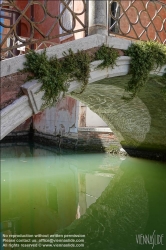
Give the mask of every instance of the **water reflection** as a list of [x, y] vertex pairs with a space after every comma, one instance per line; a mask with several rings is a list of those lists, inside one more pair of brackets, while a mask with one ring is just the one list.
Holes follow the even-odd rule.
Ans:
[[[53, 152], [37, 147], [32, 150], [28, 147], [14, 147], [11, 152], [11, 148], [3, 148], [1, 158], [1, 232], [7, 234], [52, 234], [56, 232], [63, 234], [86, 234], [86, 240], [84, 249], [105, 249], [129, 250], [139, 249], [136, 240], [136, 234], [152, 234], [154, 230], [161, 234], [165, 233], [166, 218], [165, 214], [166, 208], [165, 196], [166, 184], [166, 171], [164, 164], [145, 160], [146, 161], [130, 158], [124, 159], [106, 154], [77, 154]], [[142, 249], [150, 249], [151, 246], [146, 246]], [[12, 154], [12, 158], [8, 157]]]

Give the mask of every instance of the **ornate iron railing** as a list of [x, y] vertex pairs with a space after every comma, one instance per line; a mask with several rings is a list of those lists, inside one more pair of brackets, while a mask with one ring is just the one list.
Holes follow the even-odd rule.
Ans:
[[[88, 1], [108, 1], [108, 18], [109, 34], [113, 34], [138, 40], [153, 40], [166, 44], [166, 0], [95, 0], [0, 0], [1, 5], [0, 10], [0, 29], [1, 51], [1, 59], [3, 59], [24, 53], [30, 49], [38, 49], [54, 45], [72, 36], [73, 34], [81, 32], [88, 34], [88, 15], [93, 16], [98, 15], [90, 12], [101, 11], [97, 8], [88, 11]], [[93, 23], [96, 25], [100, 25], [100, 23]]]
[[75, 33], [82, 32], [86, 32], [85, 18], [86, 10], [86, 0], [41, 0], [23, 0], [25, 1], [17, 0], [1, 0], [0, 15], [0, 29], [1, 51], [1, 59], [8, 57], [14, 56], [21, 53], [25, 53], [29, 49], [35, 49], [47, 47], [58, 43], [62, 40], [68, 38]]
[[151, 40], [158, 41], [163, 44], [166, 44], [166, 0], [159, 1], [157, 0], [132, 0], [128, 1], [118, 0], [110, 0], [109, 3], [109, 34], [115, 34], [121, 36], [139, 40]]

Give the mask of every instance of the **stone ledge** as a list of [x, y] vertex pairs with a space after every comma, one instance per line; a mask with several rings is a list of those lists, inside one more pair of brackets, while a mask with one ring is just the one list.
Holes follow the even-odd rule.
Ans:
[[[52, 57], [54, 55], [58, 56], [56, 57], [58, 58], [62, 58], [63, 56], [63, 52], [67, 52], [70, 48], [71, 49], [75, 52], [77, 52], [77, 50], [87, 50], [95, 47], [99, 47], [103, 44], [106, 44], [111, 47], [112, 46], [117, 49], [122, 49], [126, 50], [131, 43], [131, 41], [127, 39], [96, 34], [87, 37], [81, 38], [77, 40], [72, 41], [57, 45], [50, 47], [46, 49], [47, 55], [48, 57]], [[1, 77], [9, 75], [15, 73], [19, 70], [23, 69], [23, 65], [26, 60], [25, 55], [21, 55], [13, 58], [6, 59], [1, 62]], [[40, 53], [44, 50], [39, 50], [38, 53]]]
[[94, 127], [80, 127], [82, 128], [78, 128], [78, 133], [80, 131], [81, 132], [85, 132], [89, 131], [94, 132], [112, 132], [112, 130], [110, 128], [106, 127], [96, 127], [98, 128]]

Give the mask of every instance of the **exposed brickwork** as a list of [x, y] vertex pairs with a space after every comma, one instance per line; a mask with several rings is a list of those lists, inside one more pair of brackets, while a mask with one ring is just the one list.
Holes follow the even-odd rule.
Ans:
[[83, 131], [79, 131], [78, 133], [78, 137], [77, 148], [86, 148], [101, 149], [101, 151], [106, 149], [106, 150], [113, 146], [117, 146], [117, 148], [121, 146], [120, 145], [115, 135], [111, 132], [101, 132]]
[[21, 96], [23, 95], [23, 93], [20, 87], [22, 85], [23, 85], [27, 77], [27, 73], [24, 73], [18, 72], [1, 78], [0, 83], [1, 81], [0, 92], [1, 97], [0, 100], [0, 109], [2, 109], [9, 105], [10, 104], [15, 100]]
[[12, 131], [14, 132], [29, 131], [32, 123], [32, 117], [28, 119], [17, 127], [17, 128]]

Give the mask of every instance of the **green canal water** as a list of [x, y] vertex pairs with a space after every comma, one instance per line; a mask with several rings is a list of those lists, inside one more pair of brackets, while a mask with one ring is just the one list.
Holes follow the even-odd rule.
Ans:
[[19, 145], [7, 146], [1, 147], [1, 249], [65, 249], [87, 249], [92, 250], [96, 249], [105, 250], [166, 249], [166, 164], [161, 162], [140, 159], [122, 156], [118, 156], [102, 153], [98, 154], [90, 153], [74, 153], [70, 151], [65, 151], [54, 148], [45, 148], [36, 144], [34, 147]]

